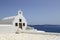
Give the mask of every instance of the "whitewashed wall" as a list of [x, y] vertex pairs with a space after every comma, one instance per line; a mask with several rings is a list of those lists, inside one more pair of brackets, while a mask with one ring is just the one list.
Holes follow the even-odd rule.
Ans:
[[17, 31], [17, 28], [12, 26], [7, 26], [3, 25], [5, 26], [0, 26], [0, 33], [13, 33]]

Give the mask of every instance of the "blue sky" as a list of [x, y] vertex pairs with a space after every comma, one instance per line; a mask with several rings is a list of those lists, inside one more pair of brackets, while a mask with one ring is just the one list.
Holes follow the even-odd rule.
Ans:
[[16, 15], [18, 10], [22, 9], [24, 13], [24, 15], [27, 20], [28, 24], [41, 24], [39, 25], [44, 24], [55, 24], [60, 25], [60, 0], [0, 0], [0, 19], [1, 19], [8, 16], [12, 16]]

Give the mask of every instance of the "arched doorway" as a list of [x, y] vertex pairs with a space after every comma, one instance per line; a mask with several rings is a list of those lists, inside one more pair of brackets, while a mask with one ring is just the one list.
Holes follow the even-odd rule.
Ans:
[[22, 23], [19, 23], [19, 28], [23, 29], [22, 28]]

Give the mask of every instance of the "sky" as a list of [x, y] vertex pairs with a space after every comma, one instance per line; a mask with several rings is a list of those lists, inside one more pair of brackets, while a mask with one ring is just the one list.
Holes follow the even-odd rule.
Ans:
[[18, 10], [20, 10], [20, 8], [23, 12], [23, 14], [26, 19], [29, 25], [30, 24], [38, 25], [49, 24], [60, 25], [60, 0], [0, 0], [0, 19], [4, 18], [5, 17], [17, 15]]

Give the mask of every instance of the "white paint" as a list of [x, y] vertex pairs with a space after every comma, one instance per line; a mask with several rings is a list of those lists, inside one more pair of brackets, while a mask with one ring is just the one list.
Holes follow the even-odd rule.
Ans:
[[[16, 16], [6, 17], [2, 19], [3, 21], [6, 20], [11, 19], [15, 19], [13, 20], [12, 21], [11, 25], [9, 24], [0, 24], [0, 32], [12, 32], [12, 31], [16, 32], [17, 30], [18, 29], [25, 30], [27, 26], [27, 22], [24, 16], [23, 17], [23, 12], [20, 10], [19, 10]], [[22, 23], [22, 29], [20, 28], [19, 27], [19, 23]], [[22, 19], [22, 22], [19, 22], [19, 19]], [[15, 26], [15, 23], [18, 23], [18, 26]], [[25, 26], [23, 26], [23, 23], [25, 23]]]
[[1, 20], [3, 20], [12, 19], [16, 17], [14, 16], [10, 16], [12, 17], [6, 17]]
[[[23, 17], [23, 13], [20, 9], [18, 12], [18, 14], [15, 18], [13, 22], [13, 27], [16, 27], [15, 24], [16, 23], [18, 23], [18, 24], [19, 25], [19, 23], [21, 23], [22, 23], [22, 30], [25, 30], [27, 26], [27, 22], [24, 16]], [[20, 22], [19, 21], [19, 19], [22, 19], [22, 22]], [[25, 22], [25, 26], [23, 26], [23, 22], [24, 24]], [[18, 26], [17, 25], [17, 27], [20, 27]]]
[[1, 24], [0, 27], [3, 26], [3, 27], [6, 26], [13, 26], [11, 25], [6, 24], [8, 25], [3, 24], [5, 25]]

